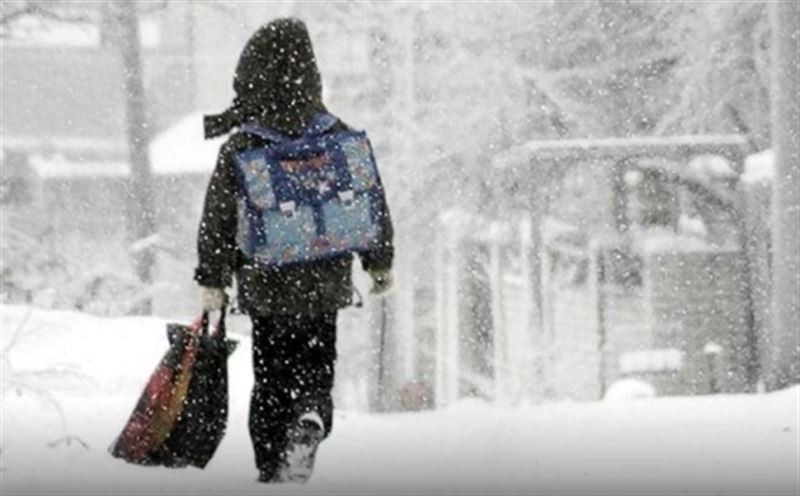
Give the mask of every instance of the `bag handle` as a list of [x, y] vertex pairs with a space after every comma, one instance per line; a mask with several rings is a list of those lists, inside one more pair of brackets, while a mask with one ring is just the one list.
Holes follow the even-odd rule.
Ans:
[[[218, 336], [223, 339], [226, 337], [226, 329], [225, 322], [227, 306], [224, 306], [220, 311], [220, 315], [215, 327], [214, 336]], [[204, 310], [200, 318], [200, 330], [203, 336], [208, 336], [209, 318], [209, 311]]]
[[303, 137], [311, 137], [320, 136], [330, 129], [338, 122], [337, 118], [330, 114], [322, 112], [322, 113], [315, 114], [310, 123], [303, 133]]

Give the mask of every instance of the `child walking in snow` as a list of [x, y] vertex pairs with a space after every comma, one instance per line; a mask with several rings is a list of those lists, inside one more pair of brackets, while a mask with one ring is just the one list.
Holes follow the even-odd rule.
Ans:
[[[290, 140], [309, 135], [328, 136], [352, 131], [342, 122], [328, 114], [322, 101], [322, 84], [306, 25], [295, 19], [278, 19], [257, 30], [243, 49], [232, 81], [236, 95], [232, 105], [224, 113], [206, 118], [206, 138], [232, 133], [220, 150], [217, 164], [208, 186], [198, 237], [198, 265], [194, 276], [201, 288], [202, 306], [207, 312], [222, 309], [227, 303], [226, 289], [236, 279], [240, 307], [250, 315], [253, 326], [253, 363], [255, 379], [249, 414], [249, 426], [260, 482], [305, 482], [312, 473], [317, 444], [332, 432], [333, 403], [331, 395], [334, 379], [337, 310], [351, 304], [353, 288], [351, 274], [353, 254], [347, 251], [320, 258], [275, 265], [259, 264], [252, 252], [252, 213], [243, 206], [260, 199], [243, 198], [244, 179], [236, 161], [246, 152], [274, 147], [273, 134]], [[363, 267], [373, 278], [373, 294], [381, 294], [390, 288], [394, 233], [380, 183], [371, 208], [377, 223], [377, 237], [366, 250], [356, 250]], [[282, 201], [279, 210], [290, 219], [296, 219], [295, 202]], [[267, 226], [259, 226], [266, 238], [283, 235]], [[339, 192], [343, 203], [353, 201], [346, 193]]]

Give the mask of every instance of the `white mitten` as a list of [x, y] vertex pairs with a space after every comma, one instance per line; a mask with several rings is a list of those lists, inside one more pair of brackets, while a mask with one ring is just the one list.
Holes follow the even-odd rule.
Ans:
[[393, 277], [390, 270], [385, 270], [383, 271], [370, 271], [369, 273], [373, 280], [373, 285], [370, 292], [372, 295], [379, 296], [384, 296], [393, 288]]
[[228, 301], [227, 295], [223, 288], [219, 288], [200, 286], [200, 297], [203, 310], [207, 312], [211, 312], [221, 310], [227, 305]]

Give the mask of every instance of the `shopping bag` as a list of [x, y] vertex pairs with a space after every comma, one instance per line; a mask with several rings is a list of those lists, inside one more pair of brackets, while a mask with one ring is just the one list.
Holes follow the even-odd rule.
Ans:
[[[161, 456], [165, 463], [176, 466], [189, 464], [203, 469], [213, 456], [225, 433], [228, 415], [228, 385], [227, 358], [236, 349], [237, 342], [226, 339], [224, 318], [224, 314], [218, 323], [216, 332], [210, 336], [202, 334], [198, 346], [198, 353], [188, 391], [182, 410], [172, 431], [165, 441]], [[178, 332], [186, 332], [185, 328], [181, 328]]]
[[112, 455], [132, 463], [172, 467], [197, 466], [203, 468], [213, 455], [223, 436], [227, 422], [228, 402], [227, 359], [237, 343], [226, 338], [224, 310], [213, 334], [208, 334], [208, 314], [204, 313], [191, 325], [167, 324], [167, 333], [170, 346], [146, 385], [128, 421], [110, 449]]

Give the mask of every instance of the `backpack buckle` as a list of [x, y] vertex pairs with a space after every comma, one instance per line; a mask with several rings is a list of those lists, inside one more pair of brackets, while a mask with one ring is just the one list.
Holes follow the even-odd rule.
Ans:
[[285, 202], [281, 202], [279, 205], [279, 208], [286, 218], [293, 218], [295, 214], [296, 210], [296, 205], [294, 201], [289, 201]]
[[344, 208], [349, 208], [353, 206], [354, 202], [354, 194], [353, 190], [347, 190], [345, 191], [340, 191], [338, 194], [339, 199], [342, 204]]

